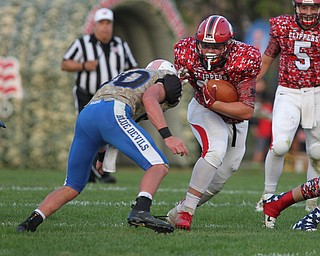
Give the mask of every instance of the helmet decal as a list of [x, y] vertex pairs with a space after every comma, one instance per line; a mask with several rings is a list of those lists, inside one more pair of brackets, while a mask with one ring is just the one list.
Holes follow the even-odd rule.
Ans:
[[177, 72], [173, 64], [166, 60], [162, 59], [157, 59], [149, 63], [146, 67], [146, 69], [153, 70], [165, 70], [171, 72], [169, 73], [177, 74]]
[[214, 37], [216, 29], [217, 29], [217, 25], [221, 17], [220, 17], [216, 19], [211, 19], [210, 22], [207, 23], [205, 29], [205, 36], [203, 40], [205, 42], [209, 42], [207, 43], [213, 42], [211, 43], [216, 43], [216, 41]]

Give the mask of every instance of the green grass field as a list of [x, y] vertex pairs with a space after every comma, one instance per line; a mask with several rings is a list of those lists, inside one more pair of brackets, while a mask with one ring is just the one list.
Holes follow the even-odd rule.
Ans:
[[[16, 226], [31, 213], [48, 193], [62, 184], [65, 176], [64, 171], [32, 170], [0, 170], [0, 189], [1, 197], [0, 206], [1, 226], [0, 255], [43, 255], [47, 256], [56, 255], [66, 256], [73, 255], [128, 255], [132, 256], [149, 255], [196, 255], [268, 255], [277, 256], [318, 255], [319, 232], [304, 232], [291, 230], [292, 225], [306, 214], [302, 202], [284, 211], [277, 221], [277, 228], [273, 230], [268, 230], [263, 227], [263, 214], [254, 211], [255, 205], [261, 195], [263, 187], [263, 172], [242, 167], [229, 181], [222, 192], [212, 200], [198, 209], [194, 218], [191, 231], [176, 230], [171, 234], [158, 234], [149, 229], [131, 227], [127, 224], [126, 219], [131, 204], [137, 195], [138, 184], [143, 172], [134, 167], [130, 168], [120, 167], [115, 175], [118, 180], [117, 184], [89, 184], [78, 198], [65, 206], [49, 218], [33, 233], [18, 234], [15, 230]], [[184, 197], [192, 169], [184, 170], [172, 169], [162, 184], [154, 199], [152, 210], [153, 215], [163, 215]], [[305, 181], [305, 174], [284, 173], [280, 180], [278, 188], [279, 192], [288, 190]]]

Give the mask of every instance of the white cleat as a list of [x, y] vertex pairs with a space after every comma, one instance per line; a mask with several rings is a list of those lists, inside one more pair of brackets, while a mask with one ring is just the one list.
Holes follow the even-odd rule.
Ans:
[[175, 224], [175, 221], [178, 215], [178, 213], [177, 206], [176, 206], [170, 210], [167, 214], [166, 221], [173, 225]]
[[265, 214], [264, 217], [265, 217], [264, 222], [265, 227], [273, 229], [275, 226], [276, 218], [274, 218]]
[[270, 193], [266, 193], [268, 194], [263, 194], [260, 199], [256, 205], [255, 210], [257, 212], [263, 212], [263, 201], [268, 199], [272, 196], [274, 195]]
[[[273, 195], [269, 194], [263, 195], [268, 199], [263, 200], [264, 222], [265, 227], [267, 228], [271, 228], [271, 229], [275, 228], [275, 224], [277, 216], [281, 215], [279, 211], [278, 214], [276, 209], [273, 209], [274, 205], [272, 203], [279, 200], [285, 193], [281, 193], [280, 195]], [[276, 216], [274, 217], [270, 216], [267, 214], [265, 213], [268, 213], [273, 212], [273, 214]]]

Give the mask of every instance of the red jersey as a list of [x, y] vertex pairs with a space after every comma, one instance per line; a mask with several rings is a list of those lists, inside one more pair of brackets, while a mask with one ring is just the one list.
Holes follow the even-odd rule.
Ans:
[[270, 20], [270, 35], [278, 44], [279, 49], [274, 49], [274, 51], [280, 53], [279, 72], [279, 85], [286, 87], [298, 89], [298, 88], [315, 87], [320, 85], [320, 53], [319, 55], [320, 48], [319, 31], [320, 27], [319, 24], [316, 26], [307, 30], [304, 30], [297, 24], [293, 15], [282, 15], [271, 19]]
[[[178, 71], [181, 68], [187, 68], [190, 75], [189, 82], [195, 90], [195, 94], [194, 96], [198, 103], [205, 106], [202, 91], [202, 87], [197, 84], [198, 81], [203, 81], [213, 79], [219, 79], [227, 81], [235, 86], [238, 93], [238, 100], [249, 106], [254, 107], [255, 99], [255, 83], [250, 82], [246, 83], [248, 81], [252, 81], [259, 74], [261, 67], [261, 55], [258, 49], [254, 47], [238, 41], [236, 41], [232, 44], [228, 58], [224, 66], [220, 67], [215, 67], [213, 71], [209, 71], [204, 68], [200, 62], [196, 49], [196, 41], [194, 37], [187, 37], [189, 38], [182, 39], [177, 42], [174, 47], [174, 52], [175, 66]], [[230, 123], [237, 123], [243, 121], [234, 119], [221, 115], [225, 122]]]

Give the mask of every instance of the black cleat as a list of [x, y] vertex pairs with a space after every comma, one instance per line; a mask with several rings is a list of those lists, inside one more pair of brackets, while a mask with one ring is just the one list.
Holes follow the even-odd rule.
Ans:
[[132, 210], [129, 214], [127, 219], [129, 224], [134, 226], [139, 227], [139, 226], [148, 228], [153, 230], [158, 233], [171, 233], [174, 231], [174, 227], [170, 224], [166, 222], [159, 220], [152, 216], [150, 212], [144, 211]]
[[116, 178], [114, 177], [109, 173], [105, 173], [101, 175], [101, 177], [100, 182], [102, 183], [106, 183], [115, 184], [116, 182]]
[[43, 218], [40, 215], [40, 214], [34, 211], [24, 222], [20, 223], [16, 229], [16, 231], [20, 233], [25, 232], [32, 231], [30, 232], [35, 232], [38, 226], [43, 222]]
[[102, 174], [99, 173], [97, 169], [96, 169], [94, 165], [91, 166], [91, 171], [90, 176], [88, 182], [94, 183], [96, 182], [96, 178], [100, 183], [104, 183], [115, 184], [117, 179], [110, 174], [111, 173], [105, 172]]
[[36, 230], [30, 230], [29, 227], [29, 221], [27, 220], [18, 225], [18, 228], [17, 226], [16, 231], [21, 233], [22, 232], [26, 232], [30, 231], [34, 232]]

